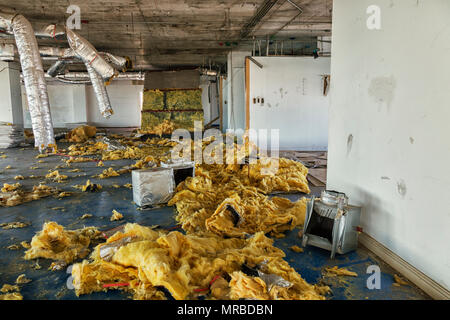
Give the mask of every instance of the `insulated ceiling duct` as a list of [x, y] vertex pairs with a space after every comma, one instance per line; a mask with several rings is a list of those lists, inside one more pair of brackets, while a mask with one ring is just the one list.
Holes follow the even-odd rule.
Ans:
[[57, 38], [61, 38], [65, 36], [65, 28], [62, 26], [54, 24], [49, 24], [51, 25], [46, 25], [35, 32], [35, 36], [37, 37], [48, 38], [52, 38], [56, 39]]
[[20, 58], [25, 89], [27, 97], [35, 141], [35, 145], [41, 153], [49, 148], [54, 149], [56, 146], [55, 142], [46, 83], [44, 72], [40, 55], [36, 38], [35, 39], [34, 31], [30, 23], [24, 16], [0, 13], [0, 27], [5, 28], [14, 35]]
[[92, 85], [97, 99], [99, 110], [103, 117], [108, 118], [113, 114], [113, 110], [111, 106], [110, 100], [104, 83], [102, 78], [90, 64], [85, 63]]
[[75, 53], [85, 64], [90, 66], [104, 79], [108, 80], [113, 78], [116, 74], [115, 69], [109, 64], [105, 60], [88, 41], [73, 31], [67, 28], [66, 31], [67, 37], [70, 47]]

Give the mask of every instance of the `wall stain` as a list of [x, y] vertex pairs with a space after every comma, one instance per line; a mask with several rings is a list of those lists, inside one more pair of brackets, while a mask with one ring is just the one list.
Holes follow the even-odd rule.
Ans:
[[404, 198], [407, 192], [407, 188], [406, 184], [404, 180], [400, 179], [397, 183], [397, 189], [399, 194]]
[[352, 149], [353, 143], [353, 138], [354, 138], [352, 134], [351, 133], [348, 137], [347, 142], [347, 155], [348, 157]]
[[384, 176], [382, 176], [381, 179], [384, 180], [390, 180], [390, 177]]
[[389, 77], [378, 77], [372, 79], [368, 91], [369, 95], [378, 103], [382, 104], [386, 104], [388, 113], [390, 111], [393, 100], [395, 95], [396, 83], [396, 79], [393, 76]]
[[288, 91], [284, 91], [283, 87], [282, 89], [281, 87], [279, 90], [281, 98], [282, 100], [284, 97], [284, 95], [288, 94]]
[[415, 140], [413, 137], [410, 137], [409, 139], [411, 144], [414, 144]]

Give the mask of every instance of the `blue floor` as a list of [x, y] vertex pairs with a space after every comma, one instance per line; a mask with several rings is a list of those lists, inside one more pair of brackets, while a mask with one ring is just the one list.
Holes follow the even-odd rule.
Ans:
[[[106, 231], [127, 222], [134, 222], [144, 225], [157, 225], [168, 228], [176, 225], [174, 208], [168, 207], [147, 211], [138, 210], [132, 202], [132, 190], [124, 187], [118, 189], [112, 188], [113, 184], [123, 185], [131, 182], [131, 174], [102, 180], [91, 177], [110, 167], [117, 169], [135, 162], [130, 160], [105, 161], [105, 168], [96, 167], [96, 162], [76, 163], [70, 168], [58, 169], [61, 174], [68, 175], [69, 179], [64, 183], [51, 183], [42, 177], [59, 164], [64, 164], [59, 155], [35, 160], [37, 151], [29, 147], [24, 150], [18, 149], [1, 150], [8, 157], [0, 160], [0, 183], [17, 183], [13, 176], [22, 175], [27, 179], [19, 181], [26, 189], [41, 182], [56, 187], [63, 191], [72, 191], [74, 195], [61, 200], [51, 197], [9, 208], [0, 207], [0, 224], [17, 221], [31, 223], [27, 228], [7, 230], [0, 229], [0, 288], [4, 283], [13, 284], [18, 275], [23, 273], [34, 281], [21, 287], [21, 292], [25, 299], [128, 299], [129, 295], [116, 290], [83, 296], [77, 298], [73, 290], [68, 289], [66, 283], [71, 275], [64, 271], [47, 271], [51, 261], [40, 259], [39, 264], [43, 267], [39, 270], [32, 269], [36, 261], [28, 261], [23, 259], [25, 249], [11, 250], [5, 248], [11, 245], [30, 240], [46, 221], [54, 221], [71, 230], [88, 226], [94, 226]], [[356, 299], [360, 300], [399, 299], [429, 299], [424, 293], [412, 286], [393, 287], [393, 271], [364, 248], [343, 256], [337, 256], [335, 260], [329, 260], [329, 252], [308, 246], [303, 253], [295, 253], [288, 248], [293, 245], [300, 245], [300, 240], [297, 235], [299, 229], [287, 233], [286, 238], [276, 240], [275, 245], [286, 252], [286, 260], [310, 283], [323, 283], [329, 285], [333, 292], [329, 299], [343, 300]], [[358, 278], [346, 277], [322, 278], [322, 271], [324, 267], [336, 265], [347, 268], [358, 273]], [[367, 267], [374, 264], [380, 266], [382, 271], [381, 280], [381, 290], [369, 290], [366, 286], [367, 279], [370, 275], [366, 274]], [[71, 186], [84, 183], [88, 179], [103, 186], [102, 192], [94, 193], [82, 193]], [[109, 221], [113, 208], [124, 215], [124, 220], [115, 222]], [[92, 218], [81, 220], [81, 216], [87, 213], [92, 214]], [[78, 168], [82, 171], [78, 173], [69, 173], [73, 168]], [[30, 175], [41, 176], [40, 179], [28, 179]], [[300, 195], [288, 195], [293, 201]], [[29, 168], [33, 166], [39, 166], [35, 171]], [[13, 168], [4, 170], [9, 164]]]

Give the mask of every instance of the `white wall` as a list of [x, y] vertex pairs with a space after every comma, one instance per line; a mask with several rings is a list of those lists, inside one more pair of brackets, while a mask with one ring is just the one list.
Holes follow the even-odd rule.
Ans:
[[[54, 83], [52, 84], [47, 84], [48, 93], [53, 125], [54, 127], [59, 128], [64, 127], [68, 124], [73, 123], [79, 123], [86, 122], [86, 99], [84, 85], [71, 85]], [[23, 111], [25, 127], [31, 128], [31, 120], [28, 108], [28, 103], [23, 84], [22, 87], [22, 97]]]
[[[330, 58], [294, 57], [253, 57], [264, 66], [261, 70], [255, 63], [250, 62], [250, 129], [280, 129], [280, 150], [305, 150], [310, 151], [327, 150], [328, 144], [328, 110], [330, 102], [329, 95], [323, 96], [323, 75], [330, 75]], [[254, 103], [254, 98], [264, 98], [264, 103]]]
[[[421, 1], [413, 0], [341, 0], [334, 1], [331, 94], [328, 176], [328, 188], [346, 192], [353, 203], [364, 206], [362, 225], [366, 232], [398, 255], [445, 287], [450, 289], [450, 129], [448, 122], [450, 118], [450, 0]], [[366, 9], [373, 4], [380, 5], [382, 29], [378, 31], [369, 31], [366, 26]]]
[[99, 111], [93, 87], [90, 85], [86, 87], [86, 93], [88, 109], [87, 117], [88, 122], [100, 127], [140, 127], [141, 123], [142, 95], [144, 85], [133, 85], [130, 81], [114, 81], [108, 86], [106, 87], [114, 113], [108, 120], [104, 118]]
[[[131, 81], [121, 81], [113, 81], [107, 88], [114, 114], [108, 119], [103, 118], [99, 111], [93, 88], [89, 85], [60, 84], [53, 82], [48, 84], [48, 92], [53, 124], [57, 128], [72, 127], [77, 124], [84, 123], [88, 123], [101, 127], [140, 127], [141, 120], [141, 114], [143, 85], [133, 85]], [[31, 124], [24, 87], [22, 85], [22, 98], [25, 127], [30, 128]]]

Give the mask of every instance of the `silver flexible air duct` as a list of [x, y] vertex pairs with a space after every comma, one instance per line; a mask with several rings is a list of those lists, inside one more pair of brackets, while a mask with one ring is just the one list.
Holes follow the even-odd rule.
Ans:
[[[114, 81], [125, 80], [131, 81], [132, 80], [141, 81], [145, 80], [145, 74], [142, 72], [128, 72], [126, 73], [122, 73], [118, 75], [118, 76], [114, 78]], [[67, 73], [63, 75], [59, 75], [58, 77], [59, 79], [70, 80], [85, 80], [90, 81], [90, 77], [88, 73], [86, 72], [77, 72], [73, 71]], [[47, 72], [47, 76], [48, 78], [48, 74]]]
[[76, 56], [75, 52], [70, 48], [52, 47], [40, 47], [39, 50], [41, 56], [50, 57], [72, 58], [75, 58]]
[[12, 20], [16, 14], [14, 13], [9, 13], [2, 11], [0, 11], [0, 29], [4, 30], [8, 33], [12, 33], [11, 26]]
[[42, 152], [48, 148], [56, 146], [55, 142], [46, 83], [44, 72], [36, 38], [35, 38], [33, 29], [29, 21], [23, 15], [15, 15], [11, 21], [11, 28], [14, 34], [20, 58], [24, 82], [25, 90], [27, 97], [31, 118], [36, 147]]
[[103, 79], [110, 79], [116, 75], [115, 69], [105, 61], [105, 60], [88, 41], [73, 31], [67, 28], [66, 31], [68, 41], [70, 46], [78, 57], [87, 65], [91, 66]]
[[63, 37], [65, 34], [65, 28], [62, 26], [54, 24], [49, 24], [51, 25], [46, 25], [40, 28], [39, 29], [35, 34], [36, 37], [49, 38], [54, 38], [54, 39]]
[[86, 67], [97, 99], [99, 110], [103, 117], [108, 118], [113, 114], [113, 112], [109, 98], [105, 85], [101, 76], [95, 70], [92, 66], [86, 63]]
[[116, 56], [112, 54], [105, 52], [100, 52], [100, 54], [105, 60], [107, 62], [112, 65], [112, 66], [118, 70], [122, 71], [126, 70], [129, 63], [129, 59], [128, 61], [127, 58], [119, 56]]
[[60, 74], [63, 74], [65, 70], [67, 65], [67, 61], [63, 60], [58, 60], [47, 70], [47, 74], [52, 77], [54, 77]]

